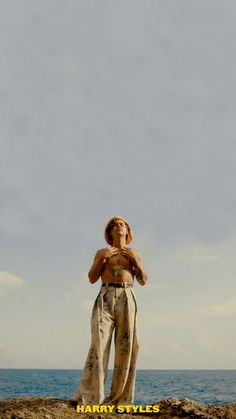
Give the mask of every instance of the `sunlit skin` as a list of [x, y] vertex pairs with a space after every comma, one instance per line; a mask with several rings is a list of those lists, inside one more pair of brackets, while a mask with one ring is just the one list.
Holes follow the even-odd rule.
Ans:
[[139, 252], [126, 246], [127, 227], [124, 221], [120, 219], [116, 219], [111, 233], [112, 239], [112, 247], [98, 250], [95, 256], [93, 264], [88, 274], [89, 280], [91, 283], [95, 283], [101, 276], [102, 283], [125, 282], [132, 285], [135, 276], [140, 285], [145, 285], [147, 279], [147, 275]]

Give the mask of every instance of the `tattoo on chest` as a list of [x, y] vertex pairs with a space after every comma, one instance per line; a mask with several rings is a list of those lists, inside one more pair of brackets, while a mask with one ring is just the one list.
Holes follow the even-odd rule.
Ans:
[[122, 278], [124, 270], [122, 269], [116, 268], [112, 268], [111, 266], [110, 271], [111, 273], [114, 278]]

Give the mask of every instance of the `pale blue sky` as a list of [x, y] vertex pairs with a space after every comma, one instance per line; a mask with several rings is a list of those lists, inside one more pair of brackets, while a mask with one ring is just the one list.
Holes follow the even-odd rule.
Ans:
[[83, 368], [90, 340], [90, 311], [99, 286], [88, 283], [86, 274], [97, 249], [104, 246], [103, 231], [106, 220], [116, 213], [126, 217], [133, 228], [134, 241], [132, 245], [140, 250], [149, 273], [149, 284], [145, 287], [135, 286], [139, 307], [139, 323], [141, 343], [139, 368], [236, 368], [235, 346], [236, 294], [235, 276], [236, 214], [235, 178], [236, 144], [235, 140], [236, 54], [235, 2], [211, 0], [171, 0], [65, 1], [0, 0], [0, 46], [1, 50], [0, 93], [0, 133], [1, 151], [0, 184], [1, 195], [0, 240], [0, 290], [1, 308], [0, 367]]

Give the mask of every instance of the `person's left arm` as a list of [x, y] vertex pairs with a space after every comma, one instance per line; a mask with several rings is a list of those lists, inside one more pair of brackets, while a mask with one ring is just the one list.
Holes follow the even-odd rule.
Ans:
[[130, 260], [133, 266], [134, 275], [135, 275], [140, 285], [145, 285], [147, 281], [147, 274], [140, 254], [137, 250], [131, 249], [127, 247], [123, 247], [121, 250], [121, 253]]

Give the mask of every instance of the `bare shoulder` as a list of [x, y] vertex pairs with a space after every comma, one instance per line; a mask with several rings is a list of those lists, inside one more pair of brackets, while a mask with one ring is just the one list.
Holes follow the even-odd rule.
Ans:
[[129, 249], [133, 251], [137, 257], [141, 258], [141, 254], [139, 250], [135, 249], [131, 248], [133, 249], [130, 248]]
[[93, 263], [95, 263], [101, 258], [103, 254], [106, 249], [100, 249], [96, 251], [93, 261]]
[[105, 248], [104, 248], [97, 250], [97, 251], [95, 255], [95, 259], [98, 255], [99, 256], [104, 253], [105, 250], [108, 250]]
[[103, 249], [98, 249], [96, 253], [97, 254], [98, 253], [102, 253], [106, 250], [108, 249], [106, 248], [101, 248]]

